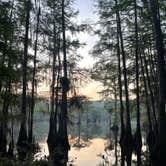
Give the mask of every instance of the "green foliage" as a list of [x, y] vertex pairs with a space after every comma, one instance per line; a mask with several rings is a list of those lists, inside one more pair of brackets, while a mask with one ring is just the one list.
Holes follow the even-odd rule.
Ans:
[[85, 96], [74, 96], [70, 98], [69, 103], [69, 107], [72, 107], [76, 109], [83, 110], [85, 105], [88, 103], [88, 98]]

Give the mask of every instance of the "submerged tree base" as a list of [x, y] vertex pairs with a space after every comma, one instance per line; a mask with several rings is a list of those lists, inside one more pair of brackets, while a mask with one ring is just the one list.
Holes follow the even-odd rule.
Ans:
[[62, 145], [61, 142], [56, 142], [56, 145], [48, 144], [49, 154], [49, 158], [53, 163], [54, 166], [63, 166], [63, 165], [65, 166], [68, 161], [68, 153], [69, 147], [65, 145]]

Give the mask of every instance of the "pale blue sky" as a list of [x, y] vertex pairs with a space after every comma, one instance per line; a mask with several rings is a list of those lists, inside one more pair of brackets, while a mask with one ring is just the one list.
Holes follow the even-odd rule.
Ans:
[[79, 17], [80, 15], [81, 20], [84, 20], [89, 18], [92, 19], [96, 18], [95, 14], [94, 13], [94, 0], [75, 0], [75, 4], [76, 10], [77, 8], [80, 12]]
[[[95, 15], [94, 1], [96, 0], [75, 0], [74, 5], [75, 9], [80, 11], [79, 12], [78, 19], [77, 19], [79, 23], [89, 22], [95, 22], [97, 18], [96, 13]], [[85, 67], [89, 68], [93, 66], [94, 60], [89, 54], [89, 52], [93, 47], [94, 43], [95, 45], [96, 37], [91, 35], [86, 32], [83, 32], [79, 34], [79, 38], [81, 42], [86, 43], [86, 46], [82, 48], [79, 49], [79, 53], [84, 57], [80, 64], [81, 67]]]
[[[89, 52], [93, 47], [97, 38], [97, 37], [91, 35], [87, 32], [81, 32], [77, 37], [79, 38], [80, 42], [85, 43], [86, 43], [86, 46], [83, 47], [78, 50], [78, 52], [83, 58], [79, 64], [79, 67], [86, 68], [92, 68], [95, 61], [91, 56], [89, 53]], [[95, 10], [94, 5], [94, 1], [96, 0], [75, 0], [74, 4], [74, 8], [77, 10], [79, 10], [79, 14], [77, 20], [78, 24], [91, 20], [93, 22], [95, 22], [97, 18], [96, 14], [94, 12]], [[80, 87], [80, 93], [89, 97], [93, 100], [98, 100], [99, 98], [99, 94], [96, 92], [100, 91], [102, 86], [101, 85], [99, 82], [96, 82], [91, 80], [88, 84], [83, 85], [81, 89]], [[40, 85], [40, 86], [38, 89], [39, 92], [43, 92], [43, 88], [44, 90], [49, 92], [49, 88], [48, 84], [44, 83]]]
[[[92, 68], [94, 63], [95, 63], [95, 59], [90, 56], [89, 52], [93, 47], [97, 38], [96, 36], [91, 35], [86, 32], [83, 32], [79, 34], [78, 37], [82, 43], [83, 42], [86, 43], [86, 46], [82, 48], [79, 49], [79, 54], [83, 56], [83, 59], [79, 64], [80, 67]], [[95, 0], [75, 0], [75, 6], [74, 4], [75, 9], [79, 10], [79, 14], [78, 19], [77, 19], [79, 23], [84, 22], [89, 22], [88, 20], [92, 21], [90, 22], [94, 22], [97, 20], [97, 16], [94, 11], [95, 11], [94, 4]], [[80, 89], [80, 93], [89, 97], [94, 100], [97, 99], [99, 99], [99, 95], [97, 92], [101, 90], [101, 85], [99, 82], [91, 81], [84, 87]]]

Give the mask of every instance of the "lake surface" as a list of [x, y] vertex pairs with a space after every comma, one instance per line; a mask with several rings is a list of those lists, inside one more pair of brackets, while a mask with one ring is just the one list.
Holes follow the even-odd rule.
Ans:
[[[69, 141], [71, 146], [71, 148], [69, 152], [69, 163], [71, 163], [75, 166], [98, 166], [102, 165], [103, 161], [103, 158], [107, 158], [108, 162], [109, 161], [110, 166], [115, 160], [114, 152], [113, 148], [112, 151], [107, 148], [110, 144], [110, 139], [109, 125], [107, 121], [101, 121], [103, 122], [93, 123], [88, 123], [90, 124], [83, 123], [81, 126], [81, 139], [80, 141], [81, 147], [76, 146], [76, 145], [78, 141], [78, 134], [79, 128], [78, 130], [78, 125], [73, 125], [68, 128], [69, 137]], [[44, 117], [42, 116], [37, 120], [35, 121], [34, 128], [35, 138], [36, 140], [39, 144], [41, 148], [41, 152], [40, 152], [36, 154], [36, 158], [41, 157], [48, 156], [48, 149], [46, 141], [49, 128], [48, 118], [46, 114]]]
[[[79, 148], [75, 147], [71, 147], [71, 149], [69, 152], [69, 163], [73, 163], [73, 165], [78, 166], [98, 166], [102, 164], [103, 162], [103, 156], [108, 158], [110, 166], [114, 161], [114, 151], [110, 151], [109, 154], [109, 158], [108, 155], [104, 150], [107, 143], [107, 140], [100, 138], [95, 138], [90, 140], [89, 141], [87, 147]], [[48, 151], [47, 144], [45, 143], [40, 143], [41, 148], [41, 152], [36, 155], [40, 156], [48, 155]]]

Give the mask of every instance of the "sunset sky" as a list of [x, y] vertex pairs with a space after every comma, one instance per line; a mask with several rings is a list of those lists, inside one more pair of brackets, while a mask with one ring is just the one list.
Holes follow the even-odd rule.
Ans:
[[[92, 50], [94, 44], [97, 39], [97, 37], [87, 32], [80, 32], [77, 37], [79, 38], [80, 42], [85, 43], [86, 43], [86, 45], [78, 50], [79, 54], [84, 58], [79, 62], [79, 67], [88, 69], [92, 68], [94, 63], [95, 63], [95, 59], [89, 54], [90, 50]], [[74, 8], [77, 10], [79, 10], [79, 14], [77, 18], [77, 21], [79, 24], [87, 22], [94, 22], [97, 20], [97, 16], [94, 11], [95, 11], [94, 6], [94, 0], [75, 0], [74, 4]], [[96, 81], [92, 80], [87, 83], [88, 84], [83, 85], [81, 89], [79, 89], [80, 96], [81, 95], [85, 95], [91, 99], [89, 100], [99, 100], [100, 98], [98, 93], [101, 89], [102, 85], [98, 82], [94, 82]], [[46, 83], [47, 81], [45, 83], [41, 83], [38, 89], [39, 92], [41, 96], [43, 95], [49, 97], [50, 85], [51, 84]]]
[[[80, 67], [82, 67], [91, 68], [93, 65], [95, 61], [95, 59], [90, 56], [89, 53], [89, 52], [93, 47], [97, 38], [91, 34], [85, 33], [86, 32], [79, 34], [79, 38], [81, 42], [85, 42], [86, 44], [86, 46], [84, 47], [79, 49], [79, 53], [83, 56], [83, 60], [79, 63]], [[75, 9], [79, 10], [79, 14], [78, 19], [79, 23], [86, 22], [88, 21], [92, 22], [96, 21], [97, 17], [97, 16], [95, 13], [94, 2], [96, 1], [92, 0], [76, 0], [74, 5]], [[93, 81], [92, 81], [83, 87], [80, 91], [81, 94], [86, 95], [92, 100], [98, 100], [99, 98], [99, 94], [96, 92], [99, 92], [101, 89], [101, 84], [97, 82]]]

